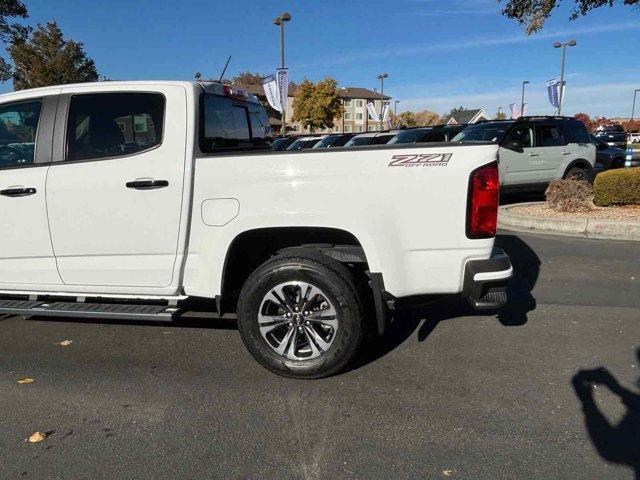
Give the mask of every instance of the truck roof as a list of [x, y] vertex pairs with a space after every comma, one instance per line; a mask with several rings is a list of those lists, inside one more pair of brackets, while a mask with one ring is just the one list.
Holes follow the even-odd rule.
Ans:
[[221, 95], [225, 95], [225, 87], [231, 87], [235, 91], [242, 94], [243, 99], [250, 102], [259, 104], [260, 102], [255, 96], [246, 90], [234, 85], [228, 85], [213, 81], [188, 81], [166, 80], [137, 80], [135, 81], [114, 81], [92, 82], [71, 84], [57, 85], [17, 91], [0, 94], [0, 102], [28, 97], [32, 97], [39, 94], [44, 96], [58, 94], [63, 89], [67, 92], [85, 92], [93, 87], [105, 88], [112, 87], [119, 87], [123, 89], [132, 88], [143, 86], [147, 87], [160, 86], [181, 86], [188, 89], [194, 89], [198, 87], [206, 92]]

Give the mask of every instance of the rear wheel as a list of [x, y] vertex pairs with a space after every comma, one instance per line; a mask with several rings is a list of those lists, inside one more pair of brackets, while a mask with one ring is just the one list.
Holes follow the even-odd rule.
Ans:
[[303, 254], [279, 255], [266, 262], [251, 275], [243, 287], [238, 301], [238, 325], [244, 343], [254, 358], [267, 369], [284, 376], [296, 378], [320, 378], [332, 375], [344, 368], [353, 358], [361, 345], [364, 333], [363, 310], [353, 277], [347, 268], [330, 257], [313, 252]]
[[581, 180], [591, 182], [593, 181], [593, 176], [592, 172], [588, 169], [579, 167], [571, 167], [566, 173], [564, 178], [566, 179]]

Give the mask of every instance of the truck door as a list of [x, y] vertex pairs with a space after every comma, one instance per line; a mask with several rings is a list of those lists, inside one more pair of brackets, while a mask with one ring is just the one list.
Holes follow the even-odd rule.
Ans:
[[54, 285], [62, 283], [58, 274], [49, 234], [46, 210], [45, 183], [51, 157], [51, 146], [56, 105], [59, 96], [55, 95], [42, 98], [0, 104], [0, 223], [2, 230], [0, 237], [0, 289], [33, 289], [42, 284]]
[[56, 138], [54, 142], [54, 159], [49, 172], [47, 183], [48, 214], [52, 240], [59, 272], [66, 285], [105, 287], [135, 287], [138, 294], [164, 287], [163, 293], [175, 283], [174, 267], [177, 257], [183, 196], [187, 126], [186, 113], [186, 94], [184, 88], [168, 86], [148, 91], [109, 91], [101, 93], [66, 94], [62, 96], [56, 124]]

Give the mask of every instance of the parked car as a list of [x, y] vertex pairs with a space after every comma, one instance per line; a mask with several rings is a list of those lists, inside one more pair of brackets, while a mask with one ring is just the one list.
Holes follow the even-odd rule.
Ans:
[[274, 140], [271, 145], [273, 150], [278, 151], [286, 150], [296, 139], [296, 137], [283, 137]]
[[379, 145], [386, 144], [399, 132], [395, 131], [384, 131], [382, 132], [370, 132], [356, 135], [345, 144], [345, 147], [361, 146], [368, 145]]
[[427, 142], [446, 142], [450, 141], [461, 131], [467, 126], [465, 125], [439, 125], [435, 126], [413, 128], [401, 131], [388, 143], [391, 144], [418, 143]]
[[605, 142], [593, 135], [590, 136], [596, 148], [596, 159], [595, 168], [596, 172], [604, 171], [605, 170], [624, 167], [626, 154], [626, 150], [614, 146], [610, 146]]
[[629, 138], [632, 143], [640, 143], [640, 132], [629, 132]]
[[326, 136], [305, 136], [297, 139], [286, 148], [286, 150], [296, 150], [311, 149]]
[[355, 134], [336, 134], [332, 135], [329, 135], [316, 144], [313, 148], [330, 148], [341, 147], [345, 145], [349, 140], [355, 136]]
[[0, 117], [13, 119], [3, 142], [37, 145], [34, 150], [24, 150], [0, 169], [0, 284], [0, 314], [71, 317], [143, 321], [169, 321], [187, 310], [202, 308], [222, 314], [236, 311], [241, 339], [256, 360], [274, 372], [294, 378], [320, 378], [341, 370], [354, 358], [368, 331], [383, 333], [390, 310], [407, 299], [432, 298], [434, 294], [461, 294], [477, 309], [497, 308], [506, 302], [506, 284], [513, 271], [507, 254], [494, 248], [499, 192], [496, 145], [442, 145], [369, 149], [316, 149], [304, 154], [271, 151], [267, 115], [258, 98], [232, 86], [206, 82], [114, 81], [23, 90], [0, 96]]
[[601, 125], [597, 127], [595, 131], [598, 133], [615, 133], [613, 132], [623, 133], [625, 132], [623, 126], [619, 124], [607, 124], [605, 125]]
[[517, 120], [492, 121], [471, 125], [454, 137], [453, 142], [470, 143], [490, 142], [499, 144], [499, 167], [501, 187], [504, 190], [526, 190], [537, 191], [544, 190], [551, 180], [563, 178], [581, 178], [589, 180], [593, 178], [596, 158], [596, 149], [583, 123], [573, 118], [548, 116], [550, 117], [523, 117]]
[[598, 139], [606, 143], [610, 146], [613, 146], [625, 149], [627, 148], [627, 134], [623, 132], [622, 133], [614, 132], [597, 132], [595, 135]]

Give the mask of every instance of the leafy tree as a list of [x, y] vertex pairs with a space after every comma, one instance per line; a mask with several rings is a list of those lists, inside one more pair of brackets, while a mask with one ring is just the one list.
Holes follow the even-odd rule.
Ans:
[[293, 101], [294, 116], [293, 121], [302, 123], [304, 127], [312, 131], [316, 129], [331, 128], [334, 126], [334, 119], [341, 117], [344, 111], [338, 92], [337, 83], [334, 79], [328, 77], [314, 84], [314, 83], [306, 79], [298, 85], [297, 93]]
[[415, 113], [417, 125], [422, 126], [430, 126], [439, 124], [440, 117], [437, 113], [432, 111], [427, 110], [423, 110]]
[[404, 111], [397, 115], [391, 113], [391, 117], [392, 125], [399, 127], [414, 127], [418, 125], [415, 113], [410, 111]]
[[[0, 0], [0, 42], [3, 44], [10, 43], [18, 39], [23, 39], [27, 37], [30, 31], [29, 27], [23, 26], [16, 23], [9, 23], [8, 18], [27, 18], [27, 10], [24, 4], [19, 0]], [[10, 78], [12, 70], [10, 65], [5, 58], [0, 56], [0, 81], [4, 82]]]
[[14, 64], [13, 83], [15, 90], [53, 85], [97, 81], [99, 77], [94, 61], [85, 54], [82, 43], [64, 39], [62, 32], [55, 22], [50, 22], [45, 26], [39, 24], [34, 32], [27, 38], [14, 38], [8, 50]]
[[495, 119], [498, 120], [504, 120], [506, 119], [506, 115], [503, 110], [498, 110], [495, 116]]
[[266, 75], [258, 73], [254, 73], [247, 71], [239, 74], [231, 78], [231, 83], [238, 85], [262, 85], [262, 80]]
[[[507, 2], [502, 14], [507, 17], [515, 20], [522, 25], [525, 25], [527, 33], [531, 34], [541, 29], [554, 8], [558, 7], [562, 0], [497, 0]], [[569, 19], [574, 20], [580, 16], [585, 15], [593, 9], [605, 6], [612, 6], [620, 3], [627, 6], [639, 6], [640, 0], [571, 0], [575, 5]]]

